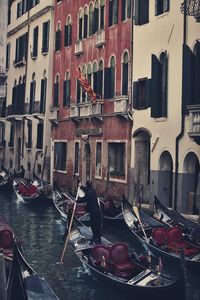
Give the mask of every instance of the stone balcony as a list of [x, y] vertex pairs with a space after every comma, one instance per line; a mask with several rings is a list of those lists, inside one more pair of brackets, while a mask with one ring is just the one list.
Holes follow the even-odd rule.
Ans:
[[121, 116], [127, 118], [129, 106], [129, 96], [127, 95], [116, 95], [114, 99], [114, 112], [116, 115]]
[[187, 107], [189, 114], [189, 130], [188, 134], [192, 139], [200, 142], [200, 105], [191, 105]]
[[94, 118], [92, 117], [100, 118], [102, 117], [103, 109], [103, 103], [101, 102], [92, 103], [90, 102], [84, 102], [82, 103], [70, 105], [70, 118], [72, 118], [78, 121], [78, 120], [86, 118]]
[[83, 44], [82, 40], [77, 40], [75, 43], [75, 50], [74, 54], [77, 56], [83, 53]]
[[96, 32], [96, 47], [100, 47], [104, 45], [105, 45], [105, 30], [100, 30]]

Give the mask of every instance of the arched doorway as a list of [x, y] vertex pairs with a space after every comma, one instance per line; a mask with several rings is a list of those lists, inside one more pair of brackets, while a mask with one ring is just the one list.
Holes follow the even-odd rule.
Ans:
[[87, 182], [86, 181], [91, 179], [91, 148], [89, 143], [88, 141], [85, 145], [84, 151], [83, 168], [83, 182]]
[[173, 173], [173, 163], [171, 155], [168, 151], [164, 151], [161, 155], [159, 161], [158, 181], [158, 197], [161, 201], [162, 203], [168, 207], [172, 207], [172, 197]]
[[183, 166], [183, 170], [182, 191], [182, 204], [183, 210], [189, 213], [198, 213], [197, 200], [198, 197], [200, 197], [200, 177], [199, 179], [200, 167], [199, 160], [196, 154], [192, 152], [189, 152], [186, 156], [184, 160]]
[[134, 150], [135, 155], [134, 162], [135, 160], [134, 167], [134, 174], [135, 188], [134, 197], [138, 198], [141, 202], [148, 203], [150, 202], [150, 135], [148, 131], [144, 130], [140, 130], [134, 134], [135, 144], [135, 152]]

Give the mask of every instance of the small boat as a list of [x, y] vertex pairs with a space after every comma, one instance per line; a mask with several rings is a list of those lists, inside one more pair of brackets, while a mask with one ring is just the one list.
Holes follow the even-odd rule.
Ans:
[[140, 221], [134, 212], [133, 208], [127, 200], [125, 200], [122, 205], [124, 207], [122, 208], [125, 222], [133, 234], [143, 242], [145, 242], [150, 249], [158, 254], [171, 260], [180, 262], [181, 258], [181, 252], [183, 248], [185, 258], [186, 266], [196, 270], [200, 269], [200, 247], [197, 246], [189, 242], [185, 237], [180, 227], [174, 226], [167, 228], [166, 225], [161, 223], [140, 209], [139, 214]]
[[12, 187], [12, 178], [10, 173], [4, 168], [4, 169], [0, 171], [0, 190], [7, 190]]
[[16, 237], [13, 231], [9, 225], [1, 217], [0, 222], [0, 247], [4, 255], [5, 260], [6, 272], [6, 290], [7, 300], [32, 300], [45, 299], [54, 300], [59, 299], [54, 293], [47, 281], [43, 278], [39, 277], [36, 273], [25, 260], [23, 250], [19, 241]]
[[[75, 252], [83, 264], [90, 272], [93, 277], [108, 284], [111, 288], [116, 287], [123, 291], [123, 298], [125, 299], [127, 295], [131, 295], [135, 298], [140, 296], [155, 299], [169, 299], [170, 295], [175, 295], [178, 291], [180, 298], [176, 298], [183, 300], [184, 299], [183, 279], [182, 275], [175, 279], [163, 274], [157, 269], [153, 269], [135, 258], [130, 256], [128, 246], [126, 243], [120, 242], [112, 244], [112, 243], [104, 238], [102, 238], [101, 244], [91, 244], [90, 239], [92, 235], [91, 230], [79, 221], [75, 220], [76, 225], [73, 228], [70, 234], [70, 242]], [[183, 295], [179, 294], [183, 291]]]
[[[53, 193], [53, 201], [56, 208], [60, 214], [62, 219], [65, 221], [67, 220], [67, 214], [69, 209], [72, 208], [75, 197], [73, 196], [68, 192], [60, 187], [56, 186], [54, 186]], [[121, 206], [117, 207], [111, 199], [104, 201], [102, 197], [101, 199], [99, 196], [99, 203], [100, 205], [103, 218], [103, 221], [107, 221], [111, 223], [124, 224], [123, 214], [122, 213]], [[86, 207], [85, 203], [77, 203], [75, 213], [75, 217], [85, 224], [89, 224], [90, 220], [89, 214], [90, 213], [86, 212]]]
[[47, 195], [46, 190], [43, 185], [42, 182], [36, 179], [32, 181], [28, 180], [30, 179], [22, 178], [14, 178], [13, 183], [13, 188], [18, 200], [29, 204], [45, 204], [49, 203], [49, 199]]
[[169, 227], [173, 226], [177, 226], [181, 228], [182, 228], [185, 233], [189, 233], [195, 228], [200, 226], [198, 223], [194, 222], [193, 221], [186, 218], [179, 213], [173, 210], [169, 209], [161, 203], [157, 197], [155, 195], [154, 199], [154, 203], [155, 217], [159, 219], [159, 221], [165, 224]]

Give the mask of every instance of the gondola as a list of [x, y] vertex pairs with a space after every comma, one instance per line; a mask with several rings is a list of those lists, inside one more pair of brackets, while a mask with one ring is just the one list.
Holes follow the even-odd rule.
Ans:
[[176, 262], [180, 262], [181, 258], [181, 249], [183, 249], [186, 265], [188, 268], [192, 268], [194, 270], [199, 270], [200, 266], [200, 247], [197, 246], [191, 243], [187, 240], [179, 227], [174, 226], [167, 228], [165, 224], [162, 224], [140, 209], [139, 214], [139, 220], [134, 211], [133, 208], [127, 200], [124, 200], [122, 206], [123, 214], [125, 222], [133, 234], [143, 242], [145, 242], [150, 249], [160, 255]]
[[6, 190], [6, 191], [10, 189], [12, 186], [12, 177], [10, 173], [4, 168], [4, 169], [0, 171], [0, 190]]
[[54, 293], [47, 281], [43, 278], [39, 277], [36, 273], [30, 266], [27, 262], [24, 257], [23, 249], [20, 244], [13, 231], [7, 223], [1, 217], [0, 224], [0, 247], [3, 252], [5, 260], [6, 272], [6, 300], [32, 300], [45, 299], [54, 300], [59, 299]]
[[76, 220], [70, 235], [70, 241], [73, 249], [83, 264], [90, 272], [94, 278], [107, 284], [111, 288], [115, 287], [122, 291], [124, 300], [128, 295], [136, 297], [142, 296], [143, 297], [147, 297], [153, 299], [169, 299], [170, 295], [176, 296], [177, 291], [180, 297], [175, 299], [184, 299], [183, 279], [182, 275], [175, 279], [175, 280], [156, 269], [153, 269], [149, 266], [144, 265], [141, 261], [136, 259], [134, 255], [132, 258], [129, 254], [129, 250], [127, 244], [122, 242], [114, 243], [114, 244], [103, 238], [101, 244], [91, 244], [90, 241], [92, 234], [90, 229], [80, 222]]
[[200, 226], [198, 223], [194, 222], [191, 220], [187, 219], [179, 213], [173, 210], [169, 209], [161, 203], [157, 197], [155, 195], [154, 199], [154, 203], [155, 217], [157, 217], [160, 221], [161, 222], [165, 224], [169, 227], [173, 226], [177, 226], [183, 229], [183, 231], [190, 233], [193, 229]]
[[[75, 202], [75, 197], [70, 194], [69, 192], [56, 185], [55, 185], [53, 189], [53, 197], [52, 195], [54, 205], [60, 214], [62, 219], [65, 221], [67, 220], [67, 215], [68, 209], [70, 209], [73, 205], [74, 200]], [[121, 206], [117, 207], [111, 199], [104, 201], [103, 198], [102, 198], [98, 197], [102, 213], [103, 221], [105, 222], [109, 222], [115, 224], [124, 224], [123, 213], [122, 215]], [[79, 219], [83, 223], [88, 225], [90, 220], [89, 215], [90, 214], [86, 212], [85, 204], [83, 203], [77, 203], [75, 213], [75, 217]]]
[[46, 189], [41, 181], [37, 179], [30, 181], [29, 179], [23, 178], [14, 178], [13, 181], [13, 189], [15, 193], [18, 200], [28, 204], [46, 204], [50, 203], [50, 198], [48, 196]]

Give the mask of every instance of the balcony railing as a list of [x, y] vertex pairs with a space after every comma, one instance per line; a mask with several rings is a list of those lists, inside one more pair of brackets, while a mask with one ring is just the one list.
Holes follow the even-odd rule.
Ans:
[[8, 105], [6, 108], [6, 116], [9, 117], [7, 116], [23, 115], [24, 113], [24, 104], [19, 102], [18, 104], [14, 105]]
[[100, 47], [105, 44], [105, 30], [100, 30], [96, 32], [96, 47]]
[[78, 106], [74, 105], [72, 106], [71, 104], [70, 109], [70, 117], [73, 118], [81, 116], [80, 115], [80, 111]]
[[40, 101], [36, 101], [34, 102], [33, 113], [36, 114], [44, 114], [44, 107], [42, 106]]
[[200, 137], [200, 105], [192, 105], [187, 107], [189, 112], [189, 133], [188, 131], [189, 136], [193, 138], [198, 137]]
[[15, 67], [20, 67], [26, 64], [26, 60], [25, 56], [21, 56], [23, 57], [19, 57], [13, 61], [14, 68]]
[[129, 99], [128, 95], [117, 95], [116, 97], [115, 95], [114, 108], [114, 113], [127, 113], [127, 112], [129, 105]]
[[0, 143], [0, 148], [5, 148], [6, 144], [6, 140], [1, 140]]
[[75, 50], [74, 54], [77, 55], [79, 55], [83, 53], [83, 44], [82, 40], [77, 40], [75, 43]]

